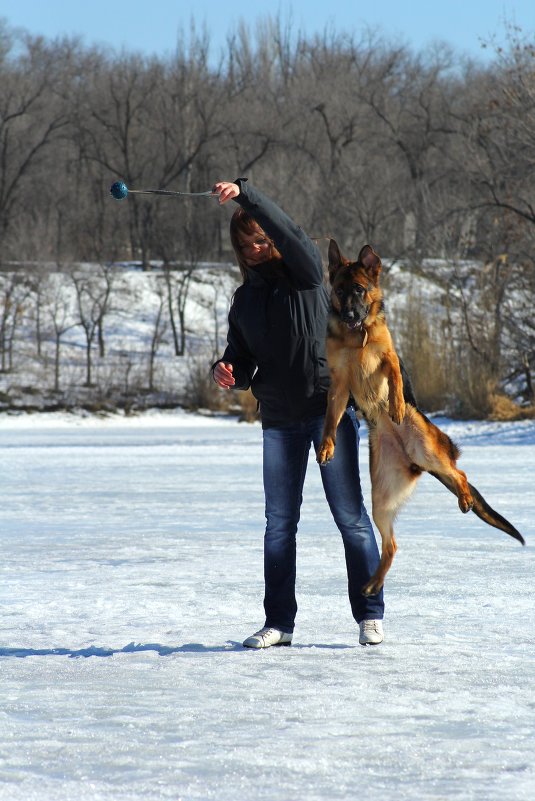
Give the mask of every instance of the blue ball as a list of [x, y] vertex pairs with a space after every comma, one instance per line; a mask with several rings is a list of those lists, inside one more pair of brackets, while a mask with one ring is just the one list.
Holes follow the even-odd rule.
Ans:
[[116, 181], [111, 185], [110, 190], [111, 195], [116, 199], [120, 200], [125, 198], [128, 194], [128, 189], [126, 185], [123, 181]]

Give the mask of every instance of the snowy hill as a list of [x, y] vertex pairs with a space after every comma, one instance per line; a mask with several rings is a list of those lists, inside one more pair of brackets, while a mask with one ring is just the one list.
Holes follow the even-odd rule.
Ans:
[[[190, 277], [178, 271], [171, 273], [169, 291], [164, 272], [157, 268], [148, 274], [130, 265], [119, 265], [108, 271], [105, 278], [111, 283], [110, 298], [102, 321], [103, 355], [99, 352], [97, 325], [89, 349], [91, 356], [91, 386], [86, 386], [88, 345], [87, 332], [80, 323], [79, 298], [70, 272], [48, 272], [41, 276], [39, 320], [41, 328], [40, 356], [36, 345], [37, 301], [35, 294], [28, 295], [24, 286], [17, 289], [24, 298], [14, 344], [13, 369], [0, 372], [0, 408], [39, 410], [61, 408], [143, 408], [187, 403], [188, 386], [207, 370], [225, 343], [227, 313], [233, 292], [237, 285], [237, 270], [228, 265], [198, 264]], [[88, 287], [83, 299], [88, 325], [94, 324], [105, 285], [103, 272], [99, 265], [76, 265], [74, 275]], [[59, 316], [63, 330], [59, 344], [60, 360], [58, 390], [54, 390], [54, 367], [57, 345], [54, 328]], [[181, 322], [184, 330], [184, 355], [176, 356], [169, 309], [171, 301], [179, 345]], [[9, 285], [11, 274], [0, 274], [0, 289]], [[185, 288], [180, 285], [182, 281], [188, 281]]]
[[[153, 407], [198, 406], [216, 404], [207, 369], [225, 347], [228, 308], [240, 278], [237, 268], [229, 264], [201, 263], [189, 272], [186, 266], [166, 273], [159, 264], [148, 274], [126, 263], [108, 268], [90, 264], [76, 265], [57, 274], [48, 265], [37, 265], [34, 269], [0, 273], [0, 309], [4, 307], [2, 327], [2, 369], [0, 373], [0, 409], [36, 410], [85, 407], [94, 411], [121, 408], [134, 410]], [[398, 347], [409, 364], [423, 358], [423, 364], [416, 367], [416, 379], [432, 375], [419, 336], [431, 342], [435, 366], [446, 357], [436, 349], [446, 343], [451, 361], [467, 351], [462, 338], [463, 314], [458, 287], [475, 298], [479, 291], [473, 282], [474, 264], [426, 260], [419, 269], [385, 259], [383, 277], [388, 321]], [[513, 363], [512, 340], [506, 338], [503, 357]]]

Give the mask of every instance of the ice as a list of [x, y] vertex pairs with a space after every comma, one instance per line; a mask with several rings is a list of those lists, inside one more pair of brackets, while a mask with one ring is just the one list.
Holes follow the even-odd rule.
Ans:
[[[261, 483], [261, 431], [259, 426], [177, 412], [100, 419], [70, 415], [1, 416], [0, 421], [1, 539], [0, 722], [0, 799], [7, 801], [173, 799], [320, 800], [360, 798], [372, 801], [529, 801], [535, 796], [535, 642], [533, 521], [535, 425], [439, 421], [464, 449], [461, 464], [483, 495], [526, 536], [526, 547], [457, 509], [455, 497], [426, 475], [397, 523], [399, 550], [386, 583], [385, 643], [377, 648], [360, 648], [348, 605], [342, 542], [328, 511], [312, 453], [298, 541], [298, 617], [293, 647], [256, 652], [242, 649], [241, 640], [262, 624], [263, 493]], [[360, 446], [365, 492], [369, 498], [366, 433]]]

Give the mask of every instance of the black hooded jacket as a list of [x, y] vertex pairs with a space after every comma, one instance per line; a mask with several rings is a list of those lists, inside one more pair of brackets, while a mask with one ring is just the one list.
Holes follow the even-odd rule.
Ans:
[[260, 226], [273, 241], [284, 261], [273, 260], [248, 268], [248, 280], [236, 290], [229, 314], [228, 344], [220, 361], [232, 363], [236, 389], [250, 389], [259, 402], [263, 428], [282, 426], [325, 413], [329, 376], [325, 353], [325, 340], [329, 301], [319, 249], [299, 227], [273, 202], [243, 179], [237, 179], [241, 192], [235, 200]]

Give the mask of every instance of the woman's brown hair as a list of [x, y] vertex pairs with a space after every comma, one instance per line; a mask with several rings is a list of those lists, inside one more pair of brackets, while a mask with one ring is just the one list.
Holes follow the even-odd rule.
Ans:
[[230, 237], [231, 241], [242, 277], [244, 283], [249, 280], [248, 268], [242, 253], [242, 237], [257, 234], [264, 236], [270, 244], [269, 254], [267, 260], [276, 258], [282, 259], [281, 255], [276, 248], [272, 241], [254, 219], [241, 208], [238, 208], [234, 213], [230, 222]]

